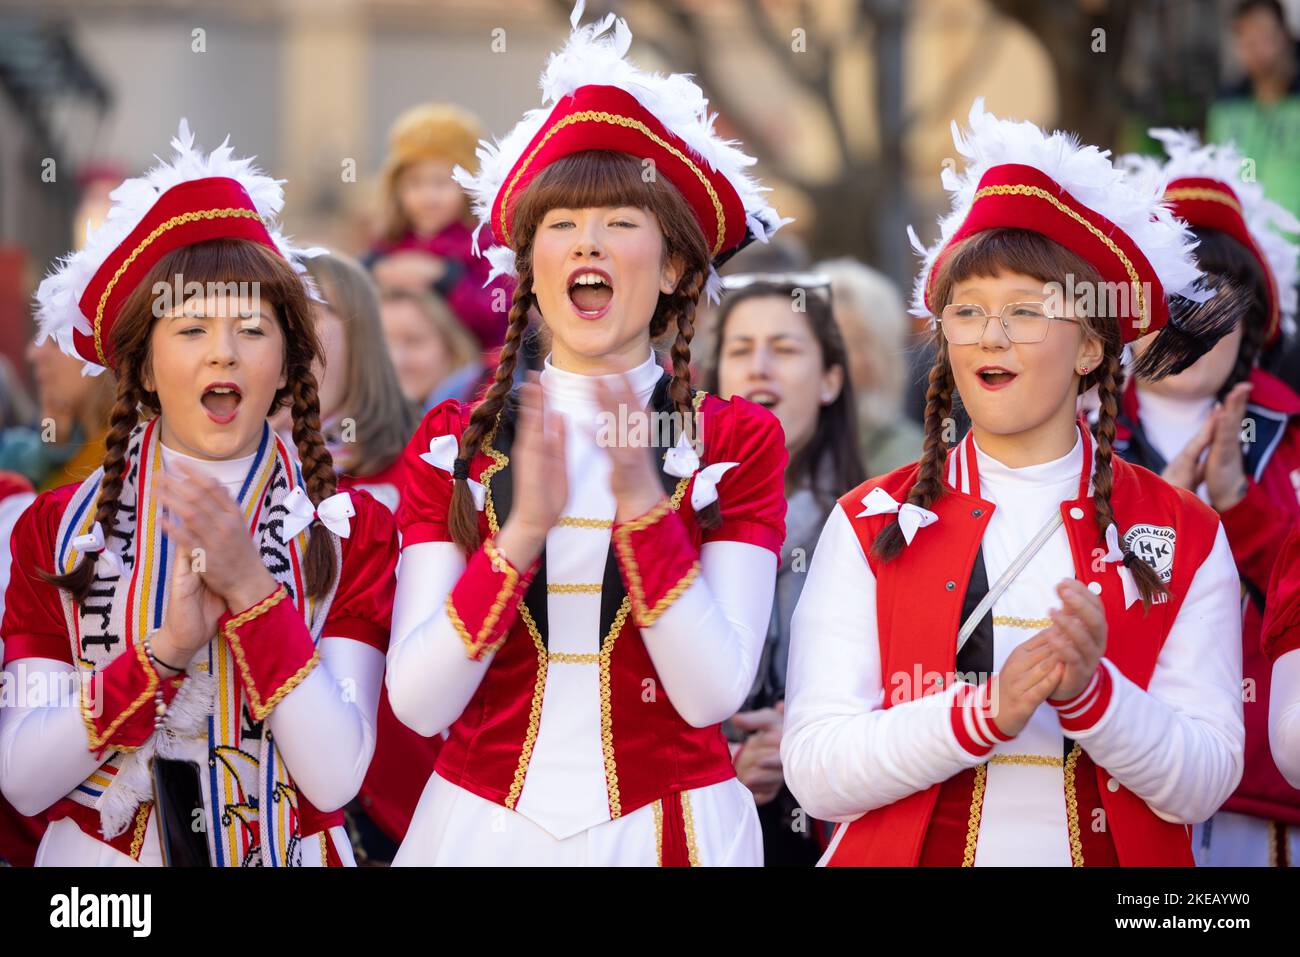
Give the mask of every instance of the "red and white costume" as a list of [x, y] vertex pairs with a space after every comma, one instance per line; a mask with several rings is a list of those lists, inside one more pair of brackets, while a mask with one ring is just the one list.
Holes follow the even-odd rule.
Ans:
[[[154, 755], [197, 763], [209, 853], [214, 866], [346, 864], [353, 860], [339, 809], [356, 793], [369, 762], [391, 610], [397, 532], [391, 514], [363, 492], [305, 506], [300, 469], [289, 449], [265, 424], [258, 449], [245, 459], [188, 462], [216, 479], [239, 505], [277, 587], [255, 606], [221, 616], [217, 633], [177, 677], [164, 680], [145, 655], [144, 640], [162, 625], [174, 553], [159, 523], [153, 476], [185, 456], [162, 445], [157, 417], [138, 424], [129, 438], [116, 520], [106, 531], [94, 519], [103, 469], [81, 482], [41, 494], [20, 518], [12, 538], [19, 561], [8, 587], [4, 621], [5, 669], [28, 693], [0, 709], [0, 787], [19, 812], [44, 814], [50, 823], [37, 854], [37, 865], [121, 866], [162, 863], [150, 769]], [[38, 295], [42, 332], [91, 363], [112, 365], [111, 327], [131, 282], [171, 249], [221, 236], [260, 242], [284, 256], [288, 248], [268, 224], [280, 207], [280, 186], [223, 147], [204, 157], [183, 123], [173, 161], [121, 186], [106, 224], [43, 284]], [[304, 529], [318, 516], [332, 532], [339, 572], [332, 587], [317, 599], [306, 596], [303, 566], [306, 532], [284, 534], [295, 515]], [[38, 570], [68, 572], [82, 559], [95, 562], [95, 582], [83, 603], [38, 577]]]
[[1294, 527], [1281, 549], [1268, 592], [1266, 615], [1262, 631], [1264, 652], [1273, 661], [1269, 722], [1269, 735], [1272, 755], [1278, 769], [1293, 787], [1300, 788], [1300, 527]]
[[[1185, 823], [1203, 820], [1229, 795], [1241, 771], [1240, 653], [1236, 574], [1223, 532], [1211, 511], [1142, 470], [1116, 460], [1112, 506], [1122, 528], [1155, 529], [1170, 545], [1171, 599], [1144, 616], [1140, 602], [1125, 609], [1124, 590], [1114, 563], [1097, 570], [1095, 511], [1080, 478], [1090, 472], [1092, 439], [1084, 430], [1074, 449], [1062, 459], [1014, 470], [981, 452], [970, 434], [949, 457], [946, 493], [932, 506], [939, 519], [890, 563], [870, 558], [870, 547], [887, 516], [858, 517], [866, 494], [878, 486], [902, 502], [916, 472], [913, 465], [873, 480], [841, 497], [820, 540], [794, 617], [782, 754], [787, 780], [807, 811], [817, 818], [858, 823], [838, 830], [826, 863], [986, 865], [1155, 864], [1192, 863]], [[969, 684], [952, 682], [954, 672], [997, 672], [1012, 649], [1046, 626], [1056, 583], [1071, 576], [1087, 583], [1104, 600], [1109, 630], [1108, 649], [1094, 686], [1080, 696], [1085, 707], [1041, 705], [1014, 741], [998, 740], [987, 722], [973, 722], [982, 700]], [[973, 652], [973, 663], [954, 660], [955, 636], [962, 618], [1056, 509], [1065, 522], [992, 607], [991, 647]], [[1110, 824], [1098, 832], [1099, 808]]]
[[[1244, 416], [1251, 422], [1251, 439], [1242, 449], [1248, 490], [1240, 502], [1220, 515], [1242, 581], [1245, 766], [1241, 783], [1218, 814], [1196, 830], [1194, 841], [1199, 864], [1233, 866], [1300, 865], [1300, 796], [1275, 766], [1268, 744], [1271, 663], [1260, 646], [1265, 595], [1289, 529], [1300, 520], [1300, 397], [1281, 381], [1257, 368], [1246, 379], [1253, 386]], [[1150, 134], [1163, 143], [1169, 158], [1163, 163], [1149, 157], [1128, 157], [1125, 162], [1141, 175], [1157, 178], [1176, 216], [1193, 227], [1215, 230], [1232, 238], [1254, 256], [1267, 283], [1266, 314], [1247, 316], [1244, 321], [1265, 323], [1264, 342], [1269, 347], [1293, 324], [1297, 305], [1297, 248], [1283, 233], [1300, 230], [1300, 220], [1266, 197], [1260, 183], [1243, 179], [1244, 157], [1230, 144], [1201, 144], [1193, 133], [1154, 128]], [[1132, 377], [1125, 387], [1115, 449], [1126, 458], [1158, 473], [1193, 439], [1216, 403], [1212, 395], [1193, 400], [1160, 395]], [[1196, 494], [1209, 504], [1209, 490], [1202, 484]]]
[[[395, 864], [761, 865], [761, 832], [751, 794], [736, 778], [720, 723], [737, 711], [752, 684], [762, 650], [784, 528], [786, 451], [778, 420], [758, 405], [694, 393], [693, 413], [703, 448], [675, 446], [683, 427], [669, 394], [670, 378], [650, 352], [628, 376], [639, 404], [670, 425], [661, 502], [644, 516], [616, 524], [606, 445], [613, 439], [599, 416], [592, 378], [547, 363], [540, 380], [546, 402], [566, 423], [567, 505], [532, 568], [515, 568], [494, 547], [519, 481], [548, 481], [546, 476], [516, 475], [510, 464], [516, 400], [508, 401], [468, 466], [483, 544], [468, 558], [447, 532], [453, 465], [471, 409], [452, 400], [429, 411], [404, 456], [409, 480], [398, 515], [403, 547], [386, 683], [395, 714], [425, 736], [449, 731]], [[632, 39], [626, 23], [613, 17], [579, 28], [580, 2], [570, 19], [575, 29], [564, 49], [551, 58], [541, 83], [548, 108], [531, 111], [500, 143], [481, 147], [479, 175], [455, 171], [495, 243], [486, 253], [495, 274], [512, 272], [511, 230], [516, 203], [536, 174], [558, 158], [588, 150], [612, 150], [651, 162], [688, 202], [712, 252], [706, 289], [717, 291], [716, 264], [754, 238], [765, 240], [782, 222], [762, 200], [762, 189], [742, 171], [753, 161], [714, 134], [704, 95], [687, 77], [643, 74], [623, 58]], [[717, 501], [722, 524], [705, 531], [694, 512]]]
[[[3, 591], [7, 587], [11, 570], [12, 552], [10, 546], [11, 533], [19, 517], [36, 497], [31, 485], [25, 478], [15, 473], [0, 472], [0, 619], [4, 610]], [[4, 797], [0, 794], [0, 860], [15, 866], [29, 865], [33, 862], [36, 848], [45, 829], [44, 818], [20, 815]], [[4, 653], [3, 639], [0, 635], [0, 662]]]
[[[424, 735], [451, 729], [395, 864], [760, 864], [762, 839], [751, 795], [735, 776], [719, 723], [736, 711], [749, 688], [761, 651], [784, 526], [784, 446], [776, 418], [745, 400], [696, 395], [705, 440], [703, 463], [737, 462], [716, 484], [723, 524], [703, 533], [689, 503], [696, 479], [664, 477], [669, 498], [645, 517], [615, 526], [607, 453], [597, 444], [597, 411], [590, 379], [548, 365], [540, 378], [547, 401], [566, 421], [568, 501], [559, 524], [549, 532], [540, 568], [517, 569], [495, 561], [491, 537], [506, 519], [513, 482], [542, 478], [512, 475], [508, 456], [510, 421], [505, 414], [490, 447], [471, 462], [471, 478], [486, 486], [479, 526], [487, 541], [467, 562], [445, 528], [451, 476], [420, 459], [441, 436], [460, 436], [470, 410], [450, 401], [430, 411], [406, 454], [413, 476], [400, 515], [404, 546], [386, 681], [396, 714]], [[639, 400], [662, 407], [669, 378], [651, 357], [629, 374]]]
[[[872, 479], [841, 497], [820, 539], [793, 621], [782, 754], [787, 784], [810, 815], [841, 823], [822, 862], [831, 865], [1005, 865], [1192, 864], [1188, 825], [1211, 815], [1236, 784], [1242, 770], [1239, 625], [1235, 568], [1216, 515], [1192, 496], [1121, 460], [1113, 460], [1112, 510], [1125, 547], [1151, 555], [1170, 595], [1144, 612], [1127, 571], [1100, 538], [1092, 492], [1094, 440], [1082, 424], [1072, 451], [1053, 461], [1012, 469], [979, 449], [972, 431], [947, 455], [942, 492], [924, 513], [906, 501], [919, 469], [915, 464]], [[955, 202], [917, 284], [916, 313], [935, 315], [928, 283], [950, 244], [982, 230], [1010, 227], [1040, 232], [1090, 261], [1106, 279], [1134, 274], [1150, 285], [1123, 337], [1158, 330], [1169, 321], [1163, 298], [1198, 278], [1183, 231], [1155, 206], [1159, 194], [1130, 190], [1104, 156], [1066, 137], [991, 118], [977, 101], [968, 135], [955, 137], [970, 166], [962, 176], [944, 175]], [[1042, 703], [1018, 736], [1007, 740], [989, 716], [988, 681], [1016, 647], [1049, 625], [1057, 581], [1073, 576], [1101, 598], [1108, 621], [1107, 651], [1091, 681], [1075, 699]], [[958, 655], [957, 630], [1031, 540], [1058, 512], [1062, 523], [994, 603]], [[909, 542], [891, 562], [874, 557], [871, 545], [897, 512]]]

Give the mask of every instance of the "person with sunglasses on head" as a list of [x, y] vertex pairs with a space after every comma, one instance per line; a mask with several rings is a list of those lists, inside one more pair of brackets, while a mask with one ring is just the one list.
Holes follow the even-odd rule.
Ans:
[[737, 395], [770, 409], [781, 423], [790, 460], [785, 473], [786, 535], [777, 576], [772, 613], [755, 683], [740, 711], [726, 725], [739, 778], [753, 791], [763, 829], [765, 865], [812, 865], [824, 850], [823, 829], [797, 813], [797, 803], [784, 784], [779, 757], [791, 619], [817, 539], [839, 493], [860, 483], [867, 476], [857, 450], [856, 404], [848, 375], [848, 352], [831, 308], [831, 284], [826, 276], [814, 273], [757, 273], [726, 276], [716, 332], [715, 353], [705, 388], [726, 400]]
[[[1113, 456], [1122, 344], [1146, 332], [1160, 333], [1143, 358], [1152, 372], [1175, 371], [1192, 361], [1236, 319], [1234, 298], [1200, 290], [1188, 232], [1159, 206], [1160, 192], [1138, 188], [1099, 151], [1065, 134], [996, 118], [975, 101], [966, 132], [954, 131], [966, 171], [943, 174], [954, 201], [915, 285], [914, 312], [935, 317], [939, 338], [928, 394], [922, 459], [843, 494], [825, 526], [793, 621], [782, 759], [788, 785], [809, 815], [840, 823], [822, 862], [831, 865], [1191, 865], [1189, 824], [1207, 818], [1231, 792], [1242, 772], [1239, 624], [1235, 567], [1217, 516], [1189, 493]], [[1096, 385], [1102, 406], [1095, 435], [1076, 418], [1078, 396]], [[960, 440], [950, 417], [954, 391], [959, 392], [973, 425]], [[1097, 294], [1115, 288], [1129, 296], [1117, 311], [1098, 307]]]

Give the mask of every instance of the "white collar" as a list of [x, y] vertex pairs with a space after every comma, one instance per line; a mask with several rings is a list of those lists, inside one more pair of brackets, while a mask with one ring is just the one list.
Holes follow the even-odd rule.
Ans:
[[173, 471], [169, 467], [179, 460], [214, 478], [228, 489], [232, 487], [237, 491], [241, 487], [256, 456], [256, 452], [238, 459], [216, 460], [201, 459], [170, 448], [160, 442], [164, 472]]
[[1006, 465], [981, 449], [972, 434], [972, 443], [976, 450], [979, 477], [981, 485], [989, 483], [996, 487], [1014, 486], [1018, 488], [1048, 489], [1060, 485], [1068, 486], [1070, 493], [1067, 497], [1073, 498], [1080, 481], [1080, 474], [1083, 464], [1083, 449], [1082, 436], [1076, 428], [1076, 441], [1072, 449], [1063, 456], [1046, 462], [1015, 468]]
[[[590, 409], [595, 405], [594, 387], [597, 380], [612, 385], [617, 381], [617, 374], [585, 375], [560, 368], [554, 365], [548, 353], [540, 379], [546, 399], [561, 408], [580, 409]], [[626, 373], [629, 384], [642, 404], [648, 402], [663, 372], [652, 350], [646, 360]]]
[[1194, 431], [1204, 422], [1216, 400], [1214, 396], [1208, 396], [1197, 398], [1176, 398], [1145, 390], [1138, 387], [1138, 403], [1139, 417], [1149, 433], [1152, 431], [1147, 423], [1190, 431]]

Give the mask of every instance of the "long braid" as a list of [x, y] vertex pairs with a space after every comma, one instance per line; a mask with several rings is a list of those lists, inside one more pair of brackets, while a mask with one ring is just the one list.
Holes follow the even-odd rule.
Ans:
[[[694, 333], [694, 318], [698, 301], [705, 281], [704, 271], [696, 271], [679, 283], [663, 313], [663, 332], [675, 324], [677, 330], [670, 351], [673, 369], [669, 392], [679, 419], [691, 440], [697, 443], [702, 442], [699, 423], [695, 417], [691, 393], [690, 348]], [[713, 529], [721, 524], [722, 518], [719, 504], [716, 500], [696, 513], [696, 520], [702, 529]], [[657, 321], [651, 328], [652, 335], [656, 334]]]
[[[942, 472], [946, 462], [947, 446], [942, 435], [951, 417], [955, 384], [945, 342], [940, 340], [937, 345], [936, 359], [929, 374], [926, 402], [923, 451], [916, 478], [909, 492], [908, 502], [928, 509], [943, 492]], [[906, 541], [896, 518], [879, 532], [872, 546], [873, 554], [885, 561], [892, 560], [900, 553]]]
[[[1107, 528], [1115, 523], [1110, 499], [1113, 488], [1113, 445], [1116, 432], [1121, 361], [1117, 350], [1108, 350], [1096, 377], [1100, 405], [1096, 429], [1096, 446], [1093, 485], [1099, 539], [1103, 540]], [[1125, 547], [1124, 564], [1129, 570], [1140, 593], [1145, 607], [1149, 607], [1156, 595], [1167, 594], [1167, 590], [1155, 569]]]
[[[509, 314], [507, 331], [493, 381], [483, 398], [475, 407], [461, 437], [458, 457], [467, 463], [477, 454], [486, 435], [494, 428], [496, 419], [512, 389], [517, 358], [529, 320], [529, 309], [533, 302], [531, 267], [520, 256], [517, 281]], [[448, 528], [453, 539], [468, 555], [476, 550], [480, 542], [477, 515], [467, 475], [455, 477], [448, 513]]]
[[[128, 465], [126, 454], [131, 434], [138, 421], [143, 392], [132, 368], [123, 367], [118, 382], [117, 397], [109, 418], [109, 429], [105, 438], [105, 455], [94, 520], [100, 524], [107, 540], [115, 526], [124, 476]], [[91, 553], [80, 557], [77, 565], [69, 572], [62, 574], [39, 572], [40, 578], [70, 592], [76, 602], [84, 602], [94, 581], [96, 556]]]
[[[326, 446], [320, 430], [320, 413], [317, 380], [308, 366], [293, 375], [291, 412], [295, 445], [298, 453], [308, 496], [315, 506], [336, 492], [337, 482], [332, 456]], [[307, 593], [317, 599], [329, 589], [337, 572], [334, 549], [330, 534], [323, 526], [312, 524], [304, 561]]]

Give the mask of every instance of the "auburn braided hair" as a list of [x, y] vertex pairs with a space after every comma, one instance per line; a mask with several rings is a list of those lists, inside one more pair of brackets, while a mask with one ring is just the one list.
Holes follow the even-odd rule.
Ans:
[[[632, 206], [649, 210], [655, 217], [664, 236], [664, 257], [678, 257], [681, 268], [676, 286], [670, 294], [661, 293], [649, 326], [650, 341], [657, 344], [672, 331], [670, 354], [673, 366], [670, 394], [677, 414], [693, 441], [701, 440], [690, 395], [690, 350], [696, 306], [705, 284], [710, 261], [709, 246], [686, 200], [667, 180], [650, 174], [637, 157], [612, 151], [592, 150], [565, 156], [540, 171], [517, 200], [511, 231], [517, 281], [508, 316], [506, 337], [492, 383], [473, 410], [461, 436], [458, 460], [467, 464], [480, 450], [510, 398], [519, 351], [529, 329], [530, 311], [537, 306], [531, 250], [534, 237], [545, 213], [551, 209]], [[468, 482], [468, 467], [463, 465], [453, 476], [453, 490], [448, 511], [448, 528], [453, 540], [468, 554], [480, 545], [477, 514]], [[717, 526], [721, 516], [715, 504], [697, 514], [697, 520], [706, 528]]]
[[[287, 405], [291, 408], [294, 438], [309, 499], [316, 505], [337, 490], [333, 463], [320, 432], [318, 385], [311, 366], [321, 351], [304, 282], [284, 258], [259, 243], [238, 239], [217, 239], [184, 246], [163, 256], [127, 297], [112, 328], [113, 366], [118, 378], [117, 399], [111, 414], [95, 515], [108, 539], [115, 527], [130, 435], [143, 413], [153, 416], [164, 413], [158, 395], [145, 386], [151, 375], [151, 336], [156, 324], [154, 319], [155, 287], [171, 285], [177, 276], [185, 283], [254, 284], [262, 303], [272, 305], [285, 338], [285, 386], [278, 390], [267, 416]], [[319, 524], [311, 526], [304, 564], [307, 593], [315, 598], [325, 593], [333, 584], [337, 571], [333, 540], [329, 531]], [[70, 592], [78, 603], [85, 601], [94, 579], [95, 555], [86, 555], [66, 574], [41, 573], [44, 579]]]
[[[934, 302], [948, 303], [955, 283], [973, 276], [995, 276], [1004, 271], [1023, 274], [1045, 282], [1061, 283], [1069, 275], [1076, 289], [1101, 289], [1101, 276], [1090, 263], [1040, 234], [1024, 229], [996, 229], [977, 233], [952, 247], [939, 265], [932, 286]], [[1120, 395], [1122, 341], [1118, 324], [1113, 318], [1093, 315], [1079, 308], [1075, 314], [1085, 335], [1097, 338], [1104, 345], [1101, 365], [1079, 378], [1079, 395], [1096, 386], [1100, 405], [1096, 430], [1093, 493], [1096, 512], [1098, 544], [1104, 543], [1106, 529], [1115, 523], [1110, 499], [1113, 491], [1113, 449]], [[944, 493], [943, 474], [948, 449], [943, 435], [950, 425], [955, 384], [947, 344], [940, 331], [935, 330], [936, 358], [929, 375], [922, 456], [907, 501], [927, 509]], [[1146, 607], [1167, 590], [1154, 568], [1125, 548], [1125, 560]], [[896, 518], [880, 530], [873, 543], [872, 553], [886, 562], [898, 556], [905, 542]]]

